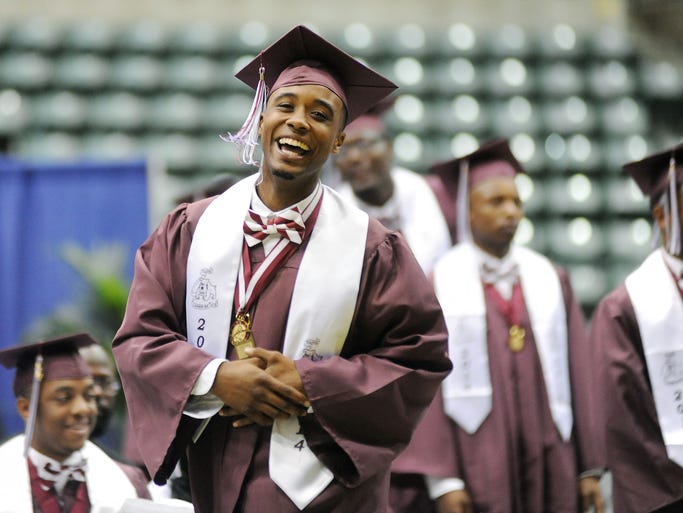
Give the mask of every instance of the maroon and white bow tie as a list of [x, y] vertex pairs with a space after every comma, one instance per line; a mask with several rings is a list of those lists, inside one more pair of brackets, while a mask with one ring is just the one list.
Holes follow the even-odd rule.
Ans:
[[254, 246], [261, 242], [269, 236], [276, 235], [287, 238], [292, 242], [298, 244], [302, 243], [305, 230], [305, 226], [303, 218], [297, 208], [296, 208], [279, 213], [279, 215], [270, 217], [264, 217], [250, 209], [248, 211], [243, 226], [246, 242], [249, 247]]

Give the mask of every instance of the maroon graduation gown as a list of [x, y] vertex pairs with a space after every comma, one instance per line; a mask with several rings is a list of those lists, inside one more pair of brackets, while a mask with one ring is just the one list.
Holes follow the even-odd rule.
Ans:
[[523, 313], [522, 324], [527, 333], [524, 350], [514, 354], [508, 347], [508, 324], [506, 319], [487, 298], [487, 328], [489, 363], [493, 393], [491, 412], [474, 434], [468, 434], [444, 414], [440, 394], [418, 427], [409, 447], [394, 463], [394, 471], [419, 472], [438, 477], [458, 477], [464, 480], [473, 502], [475, 511], [489, 513], [575, 513], [579, 510], [577, 481], [580, 472], [603, 466], [594, 449], [591, 372], [584, 318], [570, 285], [566, 272], [558, 269], [567, 312], [569, 361], [574, 418], [573, 435], [567, 443], [563, 441], [551, 416], [542, 370], [527, 312]]
[[683, 468], [668, 458], [658, 421], [647, 367], [645, 361], [640, 332], [633, 307], [625, 286], [621, 285], [602, 300], [595, 310], [591, 324], [590, 339], [597, 363], [599, 424], [606, 454], [606, 462], [612, 473], [614, 511], [621, 513], [637, 513], [652, 512], [678, 501], [682, 502], [676, 511], [683, 511]]
[[[302, 419], [302, 427], [310, 447], [335, 475], [334, 481], [304, 511], [309, 512], [381, 512], [386, 510], [390, 463], [406, 445], [414, 428], [451, 366], [446, 354], [446, 332], [443, 316], [431, 286], [402, 238], [370, 220], [359, 295], [350, 331], [339, 356], [316, 362], [306, 359], [295, 362], [315, 413]], [[186, 342], [185, 311], [186, 263], [194, 228], [210, 199], [176, 208], [138, 250], [126, 316], [113, 345], [135, 433], [145, 464], [158, 483], [166, 480], [198, 422], [181, 413], [199, 373], [213, 357]], [[299, 511], [268, 477], [270, 429], [255, 426], [233, 429], [230, 420], [215, 416], [196, 444], [189, 443], [189, 470], [193, 499], [198, 513], [227, 512]], [[259, 298], [253, 317], [253, 328], [257, 346], [281, 350], [293, 284], [306, 245], [296, 251]], [[263, 252], [260, 246], [249, 252], [253, 263], [262, 260]], [[325, 273], [334, 271], [334, 255], [330, 255], [330, 269], [321, 269], [321, 287], [325, 282]]]

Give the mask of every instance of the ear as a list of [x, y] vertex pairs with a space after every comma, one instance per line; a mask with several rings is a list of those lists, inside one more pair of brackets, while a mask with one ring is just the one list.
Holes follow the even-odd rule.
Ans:
[[259, 118], [258, 129], [257, 133], [259, 138], [261, 138], [262, 134], [262, 130], [263, 114], [260, 114]]
[[25, 422], [28, 418], [30, 409], [30, 401], [27, 397], [20, 396], [16, 398], [16, 407], [19, 414]]
[[337, 154], [339, 153], [345, 139], [346, 134], [342, 131], [343, 132], [339, 132], [333, 144], [331, 151], [332, 154]]

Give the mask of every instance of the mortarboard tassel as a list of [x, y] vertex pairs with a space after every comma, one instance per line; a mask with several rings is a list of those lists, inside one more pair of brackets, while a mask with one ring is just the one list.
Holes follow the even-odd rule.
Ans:
[[456, 224], [457, 232], [457, 242], [471, 242], [471, 232], [469, 214], [469, 161], [466, 159], [460, 162], [460, 168], [458, 178]]
[[668, 201], [669, 207], [667, 229], [668, 229], [667, 238], [667, 250], [672, 255], [679, 255], [681, 250], [680, 222], [676, 176], [676, 165], [675, 158], [672, 154], [669, 164], [669, 180]]
[[31, 445], [36, 421], [40, 392], [40, 384], [43, 378], [43, 358], [41, 354], [38, 354], [34, 366], [34, 371], [31, 395], [30, 400], [28, 417], [26, 422], [24, 448], [24, 456], [26, 457], [29, 449]]
[[259, 162], [254, 159], [254, 155], [258, 142], [258, 129], [261, 115], [265, 108], [267, 92], [267, 87], [265, 81], [265, 69], [262, 65], [259, 69], [259, 81], [256, 90], [254, 99], [248, 116], [245, 122], [239, 131], [235, 134], [229, 133], [221, 134], [220, 138], [228, 142], [234, 143], [240, 147], [239, 161], [244, 164], [249, 165], [259, 166]]

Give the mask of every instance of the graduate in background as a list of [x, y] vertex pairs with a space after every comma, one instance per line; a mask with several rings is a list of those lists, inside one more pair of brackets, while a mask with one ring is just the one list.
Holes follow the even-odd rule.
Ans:
[[450, 234], [434, 194], [422, 175], [393, 164], [393, 145], [383, 118], [387, 111], [393, 104], [393, 97], [382, 102], [350, 123], [345, 129], [345, 140], [339, 152], [332, 160], [341, 178], [337, 191], [388, 228], [402, 233], [426, 274], [430, 273], [436, 260], [451, 247]]
[[622, 284], [603, 299], [595, 310], [591, 324], [590, 341], [595, 353], [601, 435], [606, 452], [606, 462], [612, 473], [614, 511], [621, 513], [640, 513], [644, 512], [673, 513], [683, 511], [683, 255], [681, 242], [683, 163], [683, 144], [625, 165], [623, 169], [637, 184], [645, 196], [649, 198], [656, 229], [662, 242]]
[[26, 422], [25, 434], [15, 436], [0, 446], [0, 513], [86, 513], [102, 511], [118, 511], [126, 498], [149, 498], [144, 473], [138, 468], [119, 464], [88, 440], [97, 418], [96, 398], [98, 387], [93, 380], [88, 366], [78, 352], [79, 348], [96, 343], [88, 334], [77, 334], [26, 345], [16, 346], [0, 351], [0, 364], [8, 368], [17, 368], [13, 385], [18, 412]]
[[[187, 453], [192, 499], [198, 513], [250, 513], [277, 512], [374, 513], [386, 511], [391, 460], [407, 445], [415, 426], [452, 366], [446, 354], [446, 332], [442, 314], [431, 286], [404, 240], [320, 183], [323, 164], [342, 147], [344, 126], [395, 89], [393, 84], [303, 26], [297, 26], [260, 54], [236, 76], [257, 90], [254, 107], [242, 131], [225, 137], [242, 145], [242, 162], [259, 165], [259, 172], [238, 182], [220, 195], [177, 207], [139, 249], [125, 319], [112, 345], [142, 456], [156, 483], [164, 483], [182, 453]], [[263, 152], [260, 163], [254, 159], [258, 138]]]
[[440, 401], [436, 401], [419, 427], [408, 450], [397, 459], [396, 466], [423, 472], [438, 513], [576, 513], [579, 509], [579, 494], [584, 498], [583, 511], [594, 505], [597, 512], [603, 512], [597, 472], [603, 468], [592, 445], [592, 377], [584, 320], [565, 271], [540, 254], [512, 243], [523, 212], [514, 177], [523, 170], [504, 139], [485, 144], [472, 154], [433, 166], [434, 173], [452, 173], [457, 184], [458, 243], [436, 263], [433, 275], [435, 289], [444, 313], [449, 333], [449, 355], [455, 368], [442, 384]]

